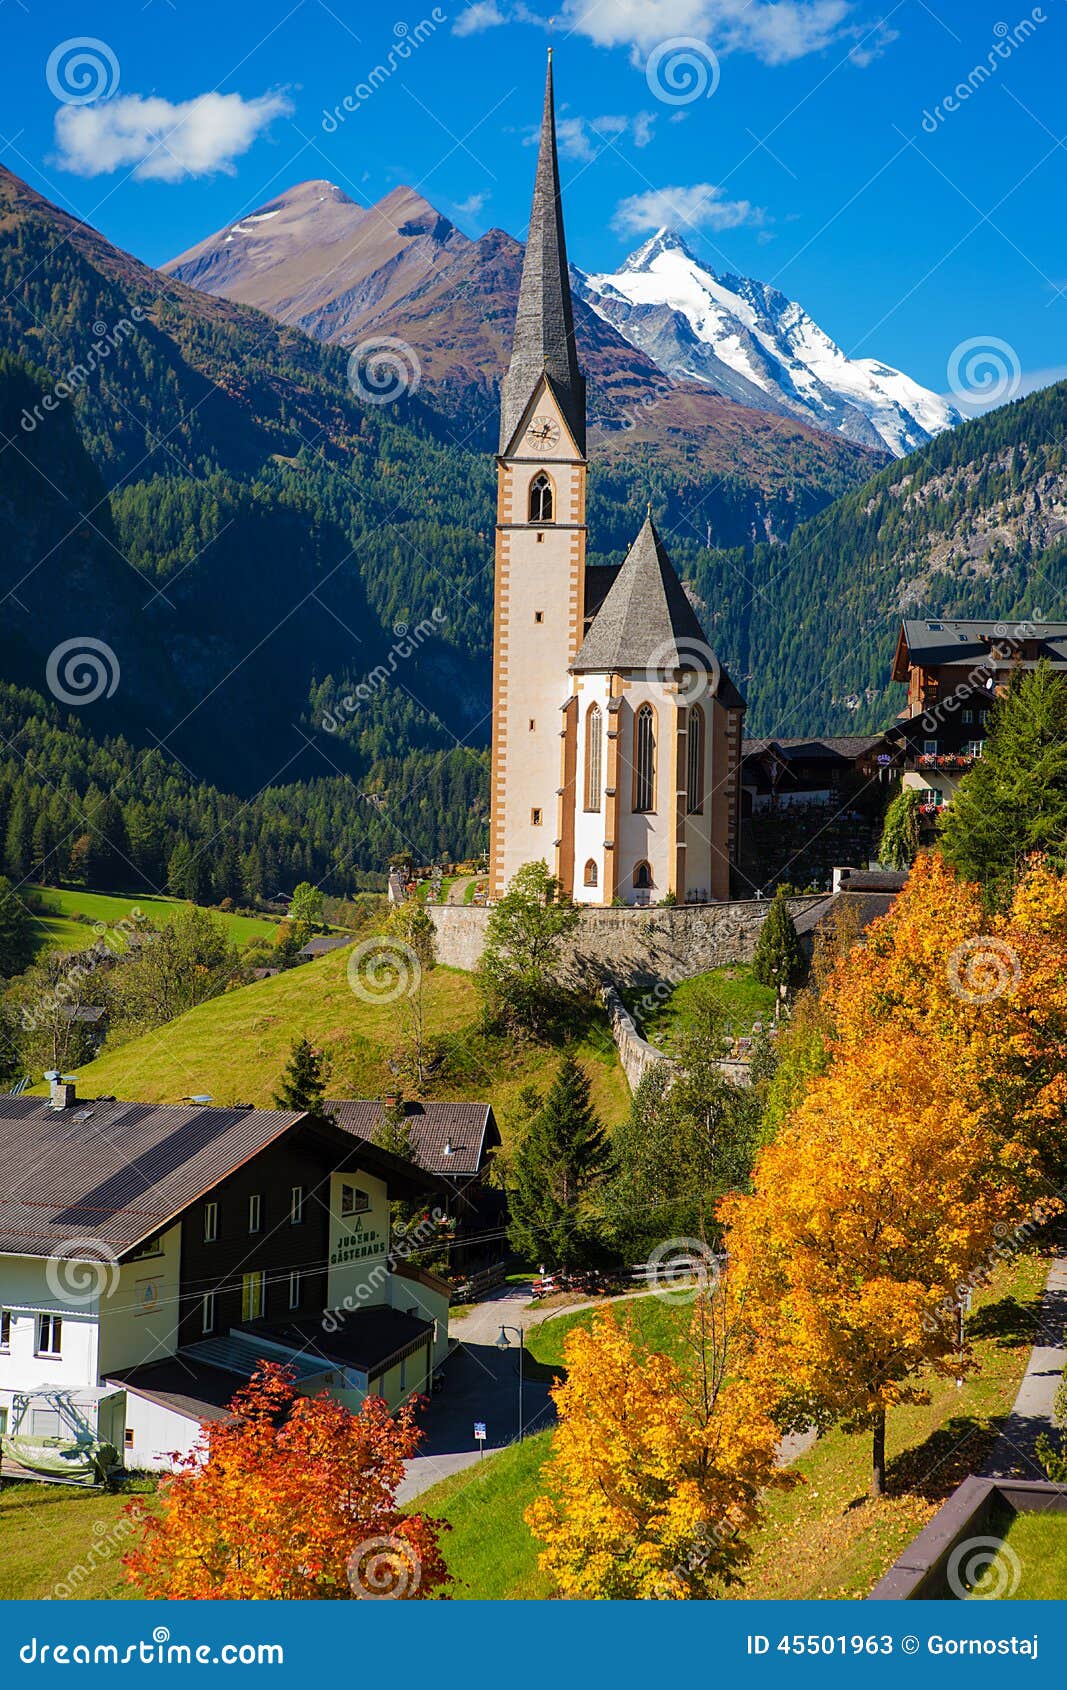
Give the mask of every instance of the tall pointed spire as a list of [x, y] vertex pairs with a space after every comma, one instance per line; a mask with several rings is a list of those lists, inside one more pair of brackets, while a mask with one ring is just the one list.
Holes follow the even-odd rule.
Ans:
[[500, 450], [506, 451], [542, 373], [548, 375], [580, 450], [585, 450], [585, 382], [578, 365], [560, 191], [554, 113], [552, 54], [549, 48], [543, 116], [534, 191], [515, 326], [512, 357], [502, 388]]

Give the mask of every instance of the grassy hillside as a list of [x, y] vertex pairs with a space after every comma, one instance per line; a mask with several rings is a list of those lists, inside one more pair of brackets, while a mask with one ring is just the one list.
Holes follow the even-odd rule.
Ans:
[[[163, 1103], [206, 1092], [220, 1105], [241, 1102], [268, 1107], [295, 1038], [305, 1035], [332, 1055], [331, 1093], [337, 1096], [376, 1097], [397, 1084], [387, 1062], [403, 1034], [397, 1004], [368, 1004], [354, 994], [347, 979], [348, 950], [341, 950], [310, 964], [235, 990], [201, 1005], [175, 1021], [99, 1057], [78, 1072], [79, 1088], [87, 1095], [110, 1093], [124, 1099]], [[448, 1061], [433, 1096], [491, 1100], [506, 1138], [516, 1095], [524, 1085], [546, 1086], [559, 1056], [554, 1050], [487, 1038], [476, 1027], [478, 1007], [471, 975], [438, 966], [426, 979], [427, 1030], [447, 1041]], [[598, 1019], [577, 1050], [592, 1079], [594, 1104], [606, 1124], [615, 1125], [627, 1111], [629, 1094], [605, 1020]]]
[[[128, 896], [96, 893], [78, 888], [61, 888], [38, 886], [29, 889], [41, 897], [45, 911], [35, 913], [34, 922], [42, 947], [75, 950], [89, 946], [97, 936], [93, 925], [101, 923], [115, 930], [137, 909], [157, 927], [169, 921], [180, 911], [188, 906], [178, 899], [133, 893]], [[272, 939], [278, 925], [270, 918], [235, 914], [215, 909], [210, 912], [224, 927], [231, 941], [239, 946], [254, 938]]]

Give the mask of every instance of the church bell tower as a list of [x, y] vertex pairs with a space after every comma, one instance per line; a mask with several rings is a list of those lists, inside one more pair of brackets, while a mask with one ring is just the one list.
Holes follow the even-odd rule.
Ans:
[[499, 899], [516, 870], [528, 861], [543, 859], [570, 893], [573, 884], [575, 746], [568, 669], [583, 639], [586, 531], [585, 382], [578, 365], [559, 184], [550, 50], [535, 184], [510, 363], [502, 386], [495, 558], [490, 868], [489, 897]]

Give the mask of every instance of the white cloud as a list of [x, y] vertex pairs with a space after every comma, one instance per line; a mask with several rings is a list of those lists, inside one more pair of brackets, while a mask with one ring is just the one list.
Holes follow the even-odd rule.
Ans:
[[456, 215], [476, 219], [483, 209], [489, 197], [488, 193], [482, 192], [471, 193], [468, 198], [454, 204], [453, 209]]
[[55, 114], [55, 133], [60, 167], [87, 178], [132, 166], [135, 179], [172, 182], [222, 171], [233, 174], [233, 160], [245, 153], [275, 118], [293, 111], [291, 103], [282, 93], [274, 92], [247, 101], [237, 94], [208, 93], [178, 104], [157, 96], [126, 95], [84, 106], [64, 105]]
[[460, 13], [453, 25], [453, 33], [459, 37], [468, 36], [504, 24], [508, 21], [497, 5], [494, 0], [476, 0]]
[[608, 0], [566, 0], [564, 15], [565, 24], [601, 46], [629, 45], [643, 57], [655, 45], [675, 36], [703, 39], [717, 54], [747, 50], [769, 64], [786, 63], [821, 50], [840, 37], [841, 27], [852, 10], [852, 0]]
[[666, 226], [676, 230], [708, 228], [718, 230], [762, 224], [766, 217], [765, 211], [745, 200], [731, 201], [722, 197], [722, 189], [715, 185], [703, 183], [654, 189], [622, 199], [616, 209], [612, 224], [617, 232], [625, 234], [640, 233]]
[[[558, 148], [561, 156], [584, 163], [592, 160], [610, 142], [630, 136], [634, 146], [640, 148], [646, 146], [652, 138], [655, 115], [642, 110], [632, 119], [622, 115], [606, 114], [589, 118], [565, 115], [557, 118], [556, 128]], [[524, 145], [536, 146], [540, 138], [540, 127], [529, 129], [524, 138]]]

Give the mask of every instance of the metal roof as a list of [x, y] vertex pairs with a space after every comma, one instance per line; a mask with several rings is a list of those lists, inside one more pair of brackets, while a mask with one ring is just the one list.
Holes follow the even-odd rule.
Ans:
[[902, 624], [902, 636], [910, 661], [923, 667], [942, 667], [948, 665], [971, 665], [977, 660], [991, 657], [991, 647], [998, 646], [1005, 648], [1000, 662], [1011, 662], [1010, 647], [1034, 641], [1039, 656], [1058, 664], [1067, 664], [1067, 622], [1034, 622], [1004, 619], [971, 620], [944, 618], [928, 619], [905, 619]]
[[[119, 1255], [160, 1230], [228, 1176], [299, 1124], [323, 1138], [339, 1167], [351, 1160], [350, 1138], [331, 1122], [312, 1121], [302, 1112], [192, 1105], [152, 1105], [105, 1099], [80, 1101], [56, 1110], [43, 1097], [0, 1095], [0, 1253], [99, 1260], [100, 1247]], [[416, 1195], [433, 1189], [429, 1177], [414, 1164], [365, 1142], [357, 1161], [400, 1193]]]
[[[415, 1161], [428, 1172], [451, 1177], [468, 1177], [480, 1171], [487, 1148], [499, 1141], [491, 1106], [484, 1103], [426, 1101], [405, 1103], [405, 1119], [410, 1131]], [[366, 1141], [373, 1141], [385, 1118], [385, 1105], [378, 1100], [327, 1100], [325, 1107], [340, 1127]], [[451, 1154], [446, 1154], [446, 1145], [451, 1146]]]

